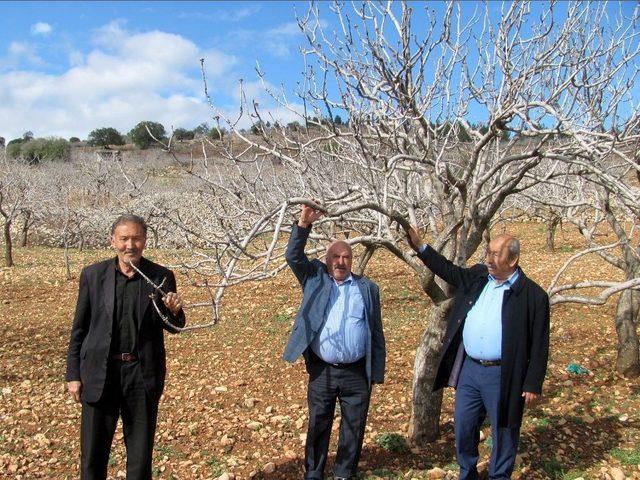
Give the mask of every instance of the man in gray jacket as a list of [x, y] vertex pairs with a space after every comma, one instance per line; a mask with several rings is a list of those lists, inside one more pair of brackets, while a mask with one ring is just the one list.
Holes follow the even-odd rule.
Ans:
[[384, 382], [385, 345], [382, 327], [379, 288], [374, 282], [351, 272], [352, 252], [350, 245], [343, 241], [332, 242], [327, 251], [325, 264], [316, 259], [310, 261], [303, 252], [313, 224], [323, 214], [303, 204], [298, 224], [293, 227], [285, 259], [303, 288], [303, 298], [283, 358], [291, 363], [303, 354], [309, 376], [308, 391], [309, 423], [305, 451], [305, 479], [322, 479], [327, 456], [336, 403], [340, 401], [341, 419], [337, 454], [334, 469], [335, 479], [355, 479], [363, 440], [371, 392], [372, 384]]

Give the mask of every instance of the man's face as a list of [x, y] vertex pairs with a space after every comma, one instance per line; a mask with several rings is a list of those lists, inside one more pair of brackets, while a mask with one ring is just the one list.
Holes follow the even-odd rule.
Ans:
[[518, 258], [509, 259], [508, 247], [512, 238], [512, 237], [505, 235], [500, 235], [492, 240], [489, 244], [486, 254], [486, 264], [491, 275], [498, 280], [501, 281], [508, 279], [515, 270]]
[[350, 246], [345, 242], [339, 241], [330, 246], [327, 252], [326, 261], [328, 272], [337, 282], [342, 282], [351, 274], [352, 258], [352, 252]]
[[139, 264], [144, 249], [146, 244], [146, 236], [141, 225], [131, 222], [126, 222], [117, 226], [111, 238], [111, 245], [116, 251], [120, 263], [125, 264], [131, 262], [136, 265]]

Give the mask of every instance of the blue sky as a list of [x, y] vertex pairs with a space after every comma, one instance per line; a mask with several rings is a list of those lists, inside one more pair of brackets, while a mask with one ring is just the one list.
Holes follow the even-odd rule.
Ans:
[[[114, 126], [124, 134], [141, 120], [159, 121], [168, 130], [179, 127], [191, 128], [203, 122], [212, 123], [213, 113], [204, 96], [199, 59], [205, 58], [209, 91], [217, 109], [234, 118], [239, 106], [239, 79], [243, 79], [247, 99], [258, 101], [262, 109], [285, 123], [298, 118], [295, 113], [277, 105], [265, 92], [255, 72], [257, 59], [270, 86], [284, 85], [295, 111], [303, 111], [291, 93], [296, 89], [304, 64], [298, 48], [305, 43], [296, 23], [295, 11], [303, 15], [309, 8], [308, 2], [277, 1], [245, 2], [4, 2], [0, 1], [0, 135], [8, 140], [20, 136], [29, 129], [38, 137], [54, 136], [86, 138], [91, 129]], [[332, 31], [335, 18], [327, 12], [330, 3], [321, 2], [323, 25]], [[413, 6], [441, 11], [444, 4], [440, 2], [413, 2]], [[622, 8], [629, 15], [635, 6], [635, 2], [610, 3], [612, 9]], [[533, 18], [548, 6], [545, 2], [533, 2]], [[459, 3], [469, 16], [478, 4], [469, 1]], [[501, 6], [497, 2], [489, 4], [492, 17], [499, 18]], [[246, 117], [240, 124], [249, 125]]]
[[[11, 139], [30, 129], [37, 136], [85, 137], [92, 129], [107, 126], [114, 127], [125, 133], [140, 120], [160, 121], [167, 129], [181, 127], [191, 128], [203, 122], [211, 122], [212, 113], [204, 98], [199, 59], [205, 57], [209, 86], [213, 101], [226, 112], [236, 111], [238, 104], [238, 80], [242, 77], [248, 95], [268, 108], [269, 102], [259, 83], [255, 70], [257, 58], [273, 86], [283, 81], [294, 85], [303, 67], [297, 46], [303, 41], [295, 20], [295, 8], [301, 13], [306, 11], [308, 3], [281, 2], [0, 2], [0, 136]], [[286, 120], [293, 115], [283, 111], [278, 114]]]

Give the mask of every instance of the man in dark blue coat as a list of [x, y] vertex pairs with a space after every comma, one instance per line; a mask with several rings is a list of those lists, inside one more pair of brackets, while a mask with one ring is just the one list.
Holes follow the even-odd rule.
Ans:
[[308, 390], [309, 423], [305, 451], [305, 479], [322, 479], [327, 456], [336, 403], [340, 401], [341, 417], [338, 447], [334, 469], [335, 479], [355, 479], [363, 440], [371, 392], [372, 384], [384, 382], [385, 346], [382, 326], [379, 290], [375, 283], [351, 272], [352, 252], [350, 245], [343, 241], [333, 242], [327, 250], [326, 264], [316, 259], [310, 261], [303, 252], [313, 224], [323, 214], [303, 204], [298, 223], [293, 228], [286, 252], [286, 260], [303, 289], [303, 298], [283, 358], [292, 363], [303, 354], [309, 375]]
[[510, 235], [499, 235], [492, 239], [487, 248], [485, 264], [464, 268], [455, 265], [423, 242], [415, 229], [409, 229], [408, 234], [409, 242], [425, 265], [438, 276], [456, 288], [433, 390], [448, 386], [456, 388], [454, 419], [457, 457], [460, 468], [460, 480], [477, 480], [477, 475], [479, 431], [487, 413], [491, 421], [493, 443], [489, 469], [489, 479], [510, 479], [514, 466], [524, 405], [531, 406], [540, 395], [548, 361], [549, 337], [549, 302], [546, 292], [526, 276], [518, 265], [520, 246], [518, 239]]

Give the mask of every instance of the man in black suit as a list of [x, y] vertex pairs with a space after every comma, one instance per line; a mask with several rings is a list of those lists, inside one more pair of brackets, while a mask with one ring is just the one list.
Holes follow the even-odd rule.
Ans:
[[484, 418], [488, 415], [491, 421], [493, 444], [489, 467], [489, 478], [494, 480], [511, 478], [517, 451], [524, 406], [531, 406], [540, 396], [547, 366], [549, 345], [549, 301], [546, 292], [525, 274], [519, 266], [520, 243], [514, 236], [505, 234], [496, 236], [489, 242], [484, 263], [468, 268], [459, 267], [424, 243], [415, 228], [407, 232], [410, 244], [424, 264], [438, 276], [456, 288], [453, 305], [450, 312], [433, 390], [448, 386], [456, 388], [454, 419], [457, 458], [460, 466], [460, 480], [475, 480], [479, 479], [477, 470], [479, 434]]
[[[118, 418], [122, 418], [123, 430], [127, 453], [127, 480], [147, 480], [151, 478], [151, 462], [159, 400], [163, 389], [166, 370], [163, 329], [176, 333], [160, 316], [159, 310], [169, 323], [182, 328], [185, 324], [181, 298], [176, 292], [175, 277], [171, 271], [142, 257], [146, 242], [147, 225], [141, 217], [134, 215], [122, 215], [116, 219], [111, 228], [111, 245], [116, 251], [117, 257], [85, 267], [80, 276], [80, 287], [68, 350], [66, 379], [69, 392], [75, 401], [82, 402], [81, 431], [81, 476], [82, 480], [105, 479], [111, 445]], [[162, 295], [139, 274], [133, 265], [167, 293], [161, 300], [156, 299]], [[158, 310], [151, 302], [155, 298]]]
[[308, 390], [309, 422], [305, 451], [305, 480], [322, 480], [324, 473], [336, 403], [340, 404], [341, 418], [337, 452], [334, 467], [335, 480], [355, 479], [364, 436], [372, 384], [383, 382], [385, 366], [385, 343], [382, 325], [379, 289], [371, 280], [351, 272], [352, 252], [350, 245], [343, 241], [332, 242], [327, 251], [325, 263], [308, 259], [304, 251], [313, 223], [321, 217], [321, 212], [303, 204], [299, 220], [293, 228], [286, 252], [286, 260], [302, 287], [303, 297], [283, 358], [292, 363], [303, 354], [309, 375]]

